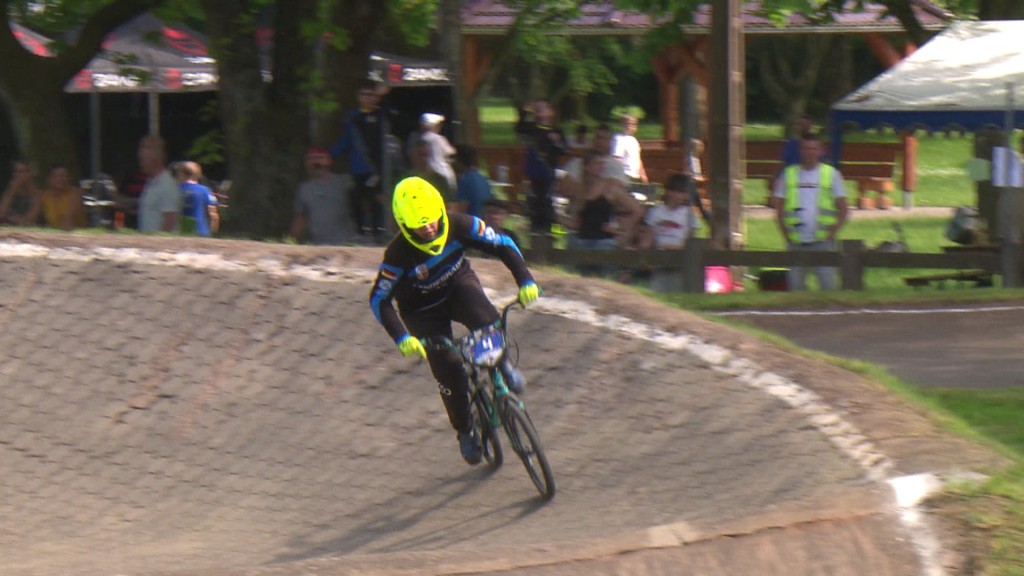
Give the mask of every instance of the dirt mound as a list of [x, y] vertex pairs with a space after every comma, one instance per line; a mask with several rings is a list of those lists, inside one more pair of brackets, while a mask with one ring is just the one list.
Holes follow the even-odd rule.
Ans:
[[[8, 233], [0, 238], [0, 364], [4, 435], [0, 442], [5, 510], [0, 517], [0, 571], [9, 576], [184, 573], [203, 574], [369, 573], [408, 574], [493, 573], [568, 574], [631, 570], [665, 575], [681, 562], [717, 573], [804, 574], [908, 574], [919, 570], [922, 561], [880, 477], [998, 464], [992, 454], [938, 433], [927, 419], [851, 373], [805, 360], [689, 314], [673, 310], [611, 284], [539, 272], [548, 304], [515, 316], [512, 326], [530, 385], [528, 403], [560, 484], [557, 499], [544, 506], [516, 461], [493, 473], [464, 465], [426, 366], [402, 359], [367, 309], [367, 293], [379, 250], [323, 249], [189, 239]], [[496, 263], [477, 259], [474, 263], [486, 285], [511, 295], [508, 274]]]

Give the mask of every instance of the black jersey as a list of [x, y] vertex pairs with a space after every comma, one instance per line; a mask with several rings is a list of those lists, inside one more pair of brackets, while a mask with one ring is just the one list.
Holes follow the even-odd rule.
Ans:
[[474, 248], [499, 257], [509, 269], [519, 286], [533, 279], [518, 248], [512, 240], [494, 230], [481, 219], [461, 213], [449, 213], [449, 233], [443, 250], [435, 257], [411, 245], [400, 233], [388, 244], [370, 295], [370, 306], [377, 319], [395, 341], [407, 332], [392, 302], [396, 302], [403, 315], [436, 306], [448, 297], [450, 287], [461, 275], [473, 273], [465, 254], [465, 248]]

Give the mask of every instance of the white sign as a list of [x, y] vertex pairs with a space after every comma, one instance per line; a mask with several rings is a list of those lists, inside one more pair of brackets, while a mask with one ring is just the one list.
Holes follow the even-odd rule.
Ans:
[[1001, 187], [1021, 187], [1024, 183], [1024, 167], [1023, 169], [1020, 155], [1010, 148], [1004, 147], [993, 147], [992, 175], [992, 181], [994, 186]]

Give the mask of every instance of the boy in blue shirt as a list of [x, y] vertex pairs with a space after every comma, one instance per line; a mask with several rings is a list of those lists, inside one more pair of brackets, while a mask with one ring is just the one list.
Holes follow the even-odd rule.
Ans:
[[457, 145], [454, 160], [454, 167], [457, 174], [456, 207], [458, 211], [480, 218], [484, 218], [484, 207], [488, 201], [494, 198], [489, 181], [479, 170], [477, 164], [477, 151], [470, 145]]
[[174, 174], [181, 190], [183, 199], [182, 217], [182, 233], [187, 234], [194, 234], [200, 236], [208, 237], [219, 229], [219, 214], [217, 210], [217, 199], [210, 188], [198, 182], [202, 175], [201, 168], [198, 163], [190, 161], [177, 163], [174, 169]]

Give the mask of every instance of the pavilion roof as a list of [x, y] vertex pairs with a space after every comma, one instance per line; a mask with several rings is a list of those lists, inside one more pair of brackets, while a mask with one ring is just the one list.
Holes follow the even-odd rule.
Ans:
[[[879, 4], [866, 3], [862, 11], [851, 11], [837, 14], [829, 22], [813, 22], [799, 14], [790, 15], [787, 26], [780, 26], [760, 13], [761, 2], [744, 2], [743, 19], [746, 34], [843, 33], [873, 32], [878, 33], [903, 33], [904, 29], [898, 19], [886, 13], [885, 7]], [[605, 0], [582, 2], [581, 15], [569, 21], [565, 27], [565, 33], [571, 35], [638, 35], [658, 26], [659, 22], [644, 13], [617, 9], [612, 2]], [[464, 35], [502, 35], [515, 21], [518, 9], [507, 6], [498, 0], [471, 0], [462, 10], [462, 27]], [[946, 27], [952, 18], [951, 14], [925, 0], [910, 0], [917, 18], [925, 29], [940, 30]], [[682, 32], [693, 35], [705, 35], [711, 32], [711, 6], [705, 3], [695, 12], [693, 22], [682, 27]]]

